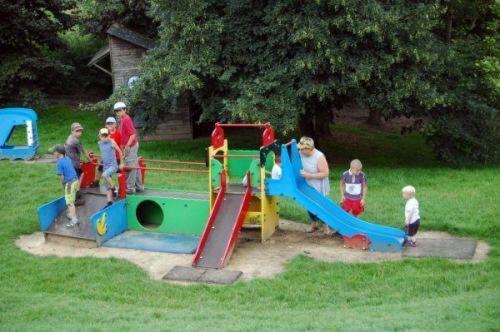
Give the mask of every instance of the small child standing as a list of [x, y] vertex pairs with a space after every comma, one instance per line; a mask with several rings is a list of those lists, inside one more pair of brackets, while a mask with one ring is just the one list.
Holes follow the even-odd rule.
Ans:
[[100, 140], [98, 143], [100, 151], [102, 162], [103, 169], [102, 176], [105, 180], [107, 192], [107, 203], [105, 207], [107, 207], [113, 204], [113, 198], [115, 190], [112, 177], [118, 172], [119, 166], [117, 161], [116, 154], [118, 154], [120, 163], [120, 168], [124, 167], [123, 166], [123, 155], [121, 150], [114, 140], [109, 137], [109, 132], [107, 128], [102, 128], [99, 132], [99, 136]]
[[402, 195], [406, 201], [405, 208], [405, 231], [408, 236], [408, 245], [414, 247], [416, 246], [416, 235], [418, 231], [420, 224], [420, 217], [419, 204], [415, 196], [416, 191], [414, 187], [409, 185], [410, 186], [405, 186], [402, 190]]
[[65, 202], [67, 206], [67, 216], [70, 221], [64, 226], [68, 227], [72, 227], [78, 224], [78, 220], [76, 214], [75, 199], [76, 201], [76, 194], [79, 189], [79, 182], [77, 173], [70, 158], [64, 154], [66, 154], [65, 146], [60, 145], [56, 145], [49, 151], [53, 153], [57, 160], [56, 165], [56, 173], [60, 178], [65, 194]]
[[341, 207], [347, 212], [351, 212], [356, 217], [364, 212], [365, 202], [368, 188], [366, 175], [362, 171], [362, 165], [361, 160], [355, 159], [351, 161], [349, 170], [343, 173], [340, 182], [340, 192], [342, 200]]
[[271, 178], [276, 180], [281, 179], [282, 174], [281, 163], [281, 156], [279, 155], [275, 155], [275, 159], [274, 160], [275, 162], [271, 171]]

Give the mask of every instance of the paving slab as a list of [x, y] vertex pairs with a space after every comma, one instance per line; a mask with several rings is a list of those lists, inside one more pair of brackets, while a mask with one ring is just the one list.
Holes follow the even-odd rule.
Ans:
[[472, 259], [475, 253], [477, 245], [477, 241], [465, 239], [429, 239], [423, 238], [417, 240], [417, 247], [404, 247], [403, 256], [410, 257], [438, 257], [456, 259]]
[[185, 281], [194, 282], [198, 281], [201, 277], [206, 271], [206, 269], [202, 269], [190, 267], [178, 266], [173, 267], [170, 271], [162, 278], [168, 280]]
[[219, 269], [209, 269], [193, 267], [175, 266], [162, 278], [165, 280], [169, 280], [189, 282], [195, 282], [217, 284], [231, 284], [238, 280], [242, 273], [241, 271], [234, 271]]
[[203, 274], [199, 280], [201, 282], [211, 283], [218, 284], [231, 284], [238, 280], [242, 273], [241, 271], [237, 271], [209, 269]]

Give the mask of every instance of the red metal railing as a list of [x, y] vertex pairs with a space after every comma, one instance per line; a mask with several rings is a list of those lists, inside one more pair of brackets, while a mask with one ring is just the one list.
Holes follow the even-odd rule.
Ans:
[[228, 123], [223, 124], [217, 122], [211, 136], [211, 140], [214, 150], [223, 146], [225, 137], [223, 128], [255, 128], [264, 129], [262, 136], [262, 146], [265, 146], [273, 142], [275, 138], [274, 131], [270, 123], [269, 122], [264, 124]]
[[201, 254], [206, 243], [208, 237], [210, 233], [216, 217], [219, 212], [220, 207], [222, 203], [224, 195], [225, 195], [227, 186], [226, 179], [226, 174], [224, 170], [222, 170], [221, 175], [221, 185], [219, 193], [218, 193], [211, 213], [207, 222], [206, 226], [199, 243], [193, 259], [193, 265], [197, 265], [199, 261]]

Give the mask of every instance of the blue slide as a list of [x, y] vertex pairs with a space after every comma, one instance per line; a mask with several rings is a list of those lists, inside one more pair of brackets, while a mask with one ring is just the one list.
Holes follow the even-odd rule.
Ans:
[[305, 179], [300, 174], [302, 164], [295, 139], [290, 146], [282, 145], [281, 149], [282, 163], [282, 176], [280, 180], [266, 179], [266, 190], [269, 195], [282, 196], [288, 197], [307, 210], [319, 218], [342, 235], [346, 240], [358, 238], [366, 240], [371, 251], [397, 252], [402, 251], [406, 236], [404, 232], [398, 229], [386, 226], [377, 225], [363, 221], [347, 213], [339, 206], [331, 201], [306, 183]]

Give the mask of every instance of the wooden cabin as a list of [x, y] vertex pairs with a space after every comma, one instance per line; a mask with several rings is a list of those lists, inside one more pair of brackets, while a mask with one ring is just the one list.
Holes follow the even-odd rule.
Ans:
[[[108, 38], [108, 44], [96, 53], [87, 66], [94, 66], [110, 76], [113, 84], [113, 90], [123, 86], [132, 86], [135, 80], [139, 79], [139, 67], [147, 51], [156, 47], [156, 42], [147, 37], [125, 28], [114, 26], [107, 30]], [[172, 140], [193, 139], [193, 125], [192, 116], [188, 100], [177, 100], [177, 109], [166, 113], [162, 122], [158, 124], [157, 129], [142, 138], [144, 140]], [[142, 110], [132, 110], [136, 112], [134, 119], [137, 128], [142, 128]], [[107, 66], [103, 64], [109, 55], [109, 63]]]

